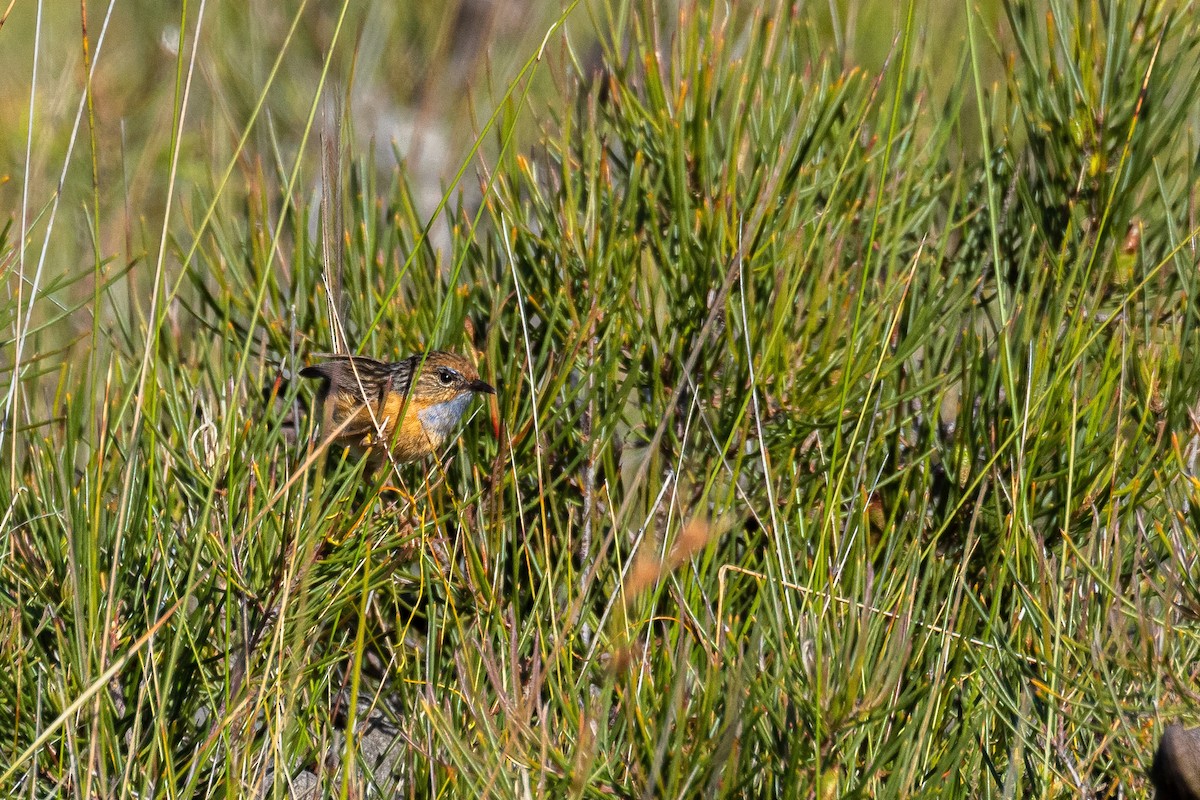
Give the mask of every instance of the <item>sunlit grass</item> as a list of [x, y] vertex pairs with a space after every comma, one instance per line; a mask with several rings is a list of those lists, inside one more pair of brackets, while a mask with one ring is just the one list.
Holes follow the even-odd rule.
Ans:
[[[0, 241], [0, 270], [11, 289], [0, 307], [18, 377], [5, 396], [0, 491], [0, 788], [27, 796], [633, 796], [1110, 796], [1143, 793], [1154, 737], [1167, 720], [1195, 721], [1197, 456], [1200, 451], [1193, 216], [1198, 31], [1188, 11], [1057, 4], [962, 10], [933, 28], [922, 23], [937, 4], [915, 4], [893, 17], [806, 18], [793, 8], [577, 6], [550, 17], [473, 123], [434, 220], [413, 166], [360, 142], [355, 114], [324, 103], [345, 82], [371, 9], [351, 9], [357, 35], [321, 16], [330, 47], [286, 132], [178, 50], [178, 111], [162, 117], [180, 158], [135, 170], [168, 204], [135, 226], [108, 208], [108, 178], [85, 195], [94, 264], [48, 272], [29, 311], [35, 251], [10, 229]], [[372, 476], [317, 437], [298, 369], [341, 340], [380, 359], [438, 346], [467, 354], [500, 393], [477, 403], [443, 457]], [[198, 75], [247, 122], [204, 157], [184, 145], [206, 129], [182, 92]], [[197, 63], [235, 68], [228, 42], [202, 39]], [[887, 40], [881, 69], [850, 44]], [[67, 236], [26, 206], [38, 235]], [[268, 110], [273, 85], [263, 67], [255, 90]], [[112, 258], [112, 231], [141, 243]]]

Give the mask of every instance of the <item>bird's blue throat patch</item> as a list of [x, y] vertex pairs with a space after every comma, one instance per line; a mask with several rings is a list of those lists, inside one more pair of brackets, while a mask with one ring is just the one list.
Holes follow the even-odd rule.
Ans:
[[442, 441], [451, 434], [471, 400], [471, 393], [464, 393], [458, 397], [450, 401], [430, 406], [418, 412], [418, 416], [428, 436], [436, 442]]

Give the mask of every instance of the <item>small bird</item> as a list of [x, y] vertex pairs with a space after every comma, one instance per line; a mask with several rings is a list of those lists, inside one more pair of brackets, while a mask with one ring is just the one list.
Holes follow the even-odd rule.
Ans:
[[337, 431], [335, 441], [360, 454], [366, 452], [371, 469], [386, 461], [389, 452], [396, 463], [412, 462], [437, 451], [451, 435], [474, 394], [495, 394], [495, 388], [480, 379], [474, 366], [460, 355], [443, 351], [431, 351], [424, 354], [415, 354], [392, 364], [361, 356], [337, 355], [323, 356], [324, 362], [300, 370], [301, 377], [321, 379], [323, 383], [318, 393], [325, 431]]

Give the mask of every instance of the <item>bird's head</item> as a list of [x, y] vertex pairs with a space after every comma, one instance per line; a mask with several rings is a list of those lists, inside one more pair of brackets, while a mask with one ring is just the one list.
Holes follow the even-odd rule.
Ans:
[[477, 370], [467, 359], [457, 354], [443, 351], [434, 351], [425, 355], [423, 365], [419, 362], [420, 356], [412, 357], [417, 361], [413, 370], [419, 370], [412, 392], [412, 399], [424, 405], [429, 404], [433, 405], [450, 402], [479, 393], [495, 394], [495, 389], [480, 379]]
[[477, 394], [495, 394], [495, 389], [480, 379], [474, 366], [463, 357], [453, 353], [434, 351], [425, 355], [423, 365], [416, 363], [413, 368], [419, 371], [410, 394], [410, 402], [415, 406], [417, 415], [431, 442], [437, 446], [449, 436], [458, 422], [473, 396]]

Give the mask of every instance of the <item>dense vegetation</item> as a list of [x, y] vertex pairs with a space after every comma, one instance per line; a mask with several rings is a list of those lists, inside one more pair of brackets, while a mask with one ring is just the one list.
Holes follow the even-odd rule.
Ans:
[[[241, 42], [238, 9], [184, 8], [159, 117], [130, 134], [166, 143], [114, 169], [117, 120], [105, 118], [106, 57], [93, 18], [83, 34], [99, 76], [74, 88], [29, 81], [25, 95], [81, 107], [81, 130], [31, 121], [67, 175], [61, 195], [21, 143], [5, 142], [11, 219], [0, 242], [5, 389], [0, 444], [0, 791], [28, 797], [486, 796], [1101, 797], [1142, 793], [1155, 738], [1168, 721], [1196, 722], [1200, 414], [1195, 193], [1200, 37], [1191, 5], [1012, 1], [996, 7], [850, 4], [835, 18], [804, 5], [574, 4], [539, 24], [506, 75], [478, 64], [460, 118], [423, 135], [427, 160], [448, 136], [457, 162], [445, 178], [422, 176], [420, 154], [371, 138], [352, 91], [372, 41], [373, 5], [334, 17], [303, 8]], [[312, 388], [289, 379], [314, 356], [343, 346], [384, 359], [435, 346], [467, 354], [500, 393], [475, 406], [445, 456], [372, 477], [313, 433]], [[426, 45], [450, 74], [456, 42], [435, 20], [415, 19], [395, 58], [416, 65]], [[48, 194], [12, 192], [31, 175]]]

